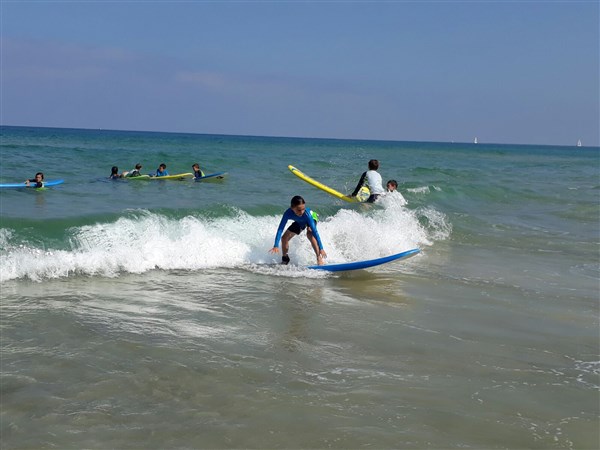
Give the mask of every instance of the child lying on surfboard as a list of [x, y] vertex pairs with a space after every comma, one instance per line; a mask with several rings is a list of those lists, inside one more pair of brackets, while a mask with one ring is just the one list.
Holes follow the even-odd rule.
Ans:
[[167, 168], [166, 164], [162, 163], [161, 163], [158, 168], [155, 175], [156, 177], [167, 176], [169, 175], [168, 171], [166, 170]]
[[[291, 200], [291, 207], [285, 211], [279, 225], [275, 239], [274, 245], [269, 253], [278, 253], [280, 240], [282, 248], [282, 264], [287, 264], [291, 261], [288, 255], [289, 247], [289, 241], [294, 235], [298, 235], [307, 227], [307, 236], [312, 246], [316, 256], [318, 265], [324, 265], [324, 260], [327, 256], [322, 244], [316, 225], [315, 214], [310, 209], [306, 208], [305, 201], [301, 196], [294, 196]], [[283, 229], [289, 220], [294, 220], [293, 224], [283, 233]]]

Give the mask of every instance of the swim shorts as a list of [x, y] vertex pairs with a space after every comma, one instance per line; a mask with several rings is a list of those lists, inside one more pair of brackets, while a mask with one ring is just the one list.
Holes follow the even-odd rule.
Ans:
[[[291, 231], [297, 235], [299, 235], [306, 227], [306, 225], [302, 226], [297, 222], [293, 222], [288, 228], [289, 231]], [[311, 211], [311, 214], [313, 219], [315, 223], [315, 226], [318, 222], [318, 213]]]
[[298, 235], [307, 227], [305, 226], [301, 227], [299, 223], [297, 222], [293, 222], [288, 228], [287, 230], [292, 232]]

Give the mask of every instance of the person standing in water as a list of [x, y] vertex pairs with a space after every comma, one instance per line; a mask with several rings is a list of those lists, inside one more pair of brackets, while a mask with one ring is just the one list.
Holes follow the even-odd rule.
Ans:
[[[300, 196], [294, 196], [291, 200], [291, 205], [284, 213], [279, 225], [275, 239], [274, 245], [270, 252], [275, 253], [279, 253], [279, 244], [281, 239], [282, 255], [282, 264], [287, 264], [291, 261], [288, 255], [290, 239], [299, 234], [307, 227], [307, 237], [312, 246], [316, 256], [318, 265], [324, 265], [324, 260], [327, 256], [322, 243], [317, 229], [316, 222], [317, 215], [306, 207], [304, 199]], [[283, 231], [285, 226], [290, 219], [294, 221], [284, 233]]]
[[369, 170], [363, 173], [354, 191], [349, 197], [355, 197], [363, 186], [366, 185], [370, 191], [370, 195], [366, 202], [371, 203], [375, 202], [379, 197], [385, 193], [382, 184], [382, 177], [377, 171], [379, 167], [379, 161], [377, 160], [373, 159], [368, 162], [368, 168]]

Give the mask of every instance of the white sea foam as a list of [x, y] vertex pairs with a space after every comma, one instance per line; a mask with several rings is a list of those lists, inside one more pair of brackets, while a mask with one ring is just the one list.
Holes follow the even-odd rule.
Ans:
[[427, 186], [421, 186], [423, 187], [411, 188], [407, 189], [408, 192], [419, 194], [426, 194], [430, 192], [432, 190]]
[[[39, 280], [80, 275], [114, 277], [123, 272], [141, 273], [153, 270], [191, 270], [244, 267], [278, 262], [279, 256], [270, 253], [280, 216], [252, 216], [239, 210], [235, 216], [211, 219], [188, 216], [180, 219], [172, 219], [155, 213], [145, 212], [134, 217], [123, 217], [114, 222], [70, 228], [70, 250], [41, 249], [24, 243], [16, 242], [10, 229], [0, 232], [0, 281], [20, 278]], [[443, 239], [449, 233], [444, 216], [433, 210], [417, 212], [404, 208], [400, 196], [397, 200], [385, 199], [384, 208], [365, 205], [358, 210], [342, 209], [329, 218], [321, 215], [318, 229], [328, 255], [328, 262], [343, 262], [375, 258], [431, 244], [432, 240]], [[300, 266], [314, 264], [314, 253], [304, 233], [291, 241], [290, 256], [294, 264]], [[420, 225], [418, 214], [425, 215], [429, 224], [427, 228]]]

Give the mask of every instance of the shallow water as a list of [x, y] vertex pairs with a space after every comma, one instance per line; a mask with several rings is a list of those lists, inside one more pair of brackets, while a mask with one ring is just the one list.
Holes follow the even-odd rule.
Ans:
[[[599, 408], [598, 261], [599, 149], [577, 152], [566, 148], [283, 139], [15, 128], [2, 127], [2, 182], [24, 179], [43, 166], [47, 178], [65, 178], [65, 185], [42, 192], [0, 190], [1, 346], [2, 350], [1, 411], [2, 448], [366, 448], [597, 448]], [[292, 240], [292, 266], [280, 267], [268, 252], [281, 214], [296, 193], [321, 215], [319, 230], [332, 263], [371, 258], [419, 247], [423, 253], [411, 259], [353, 273], [329, 275], [301, 268], [314, 260], [306, 238]], [[289, 163], [338, 189], [351, 190], [370, 157], [381, 159], [383, 179], [396, 178], [407, 204], [389, 197], [375, 208], [345, 204], [297, 180], [286, 168]], [[110, 183], [103, 179], [114, 163], [128, 168], [140, 159], [150, 168], [164, 160], [178, 173], [197, 160], [210, 171], [228, 170], [229, 178], [222, 183]]]

